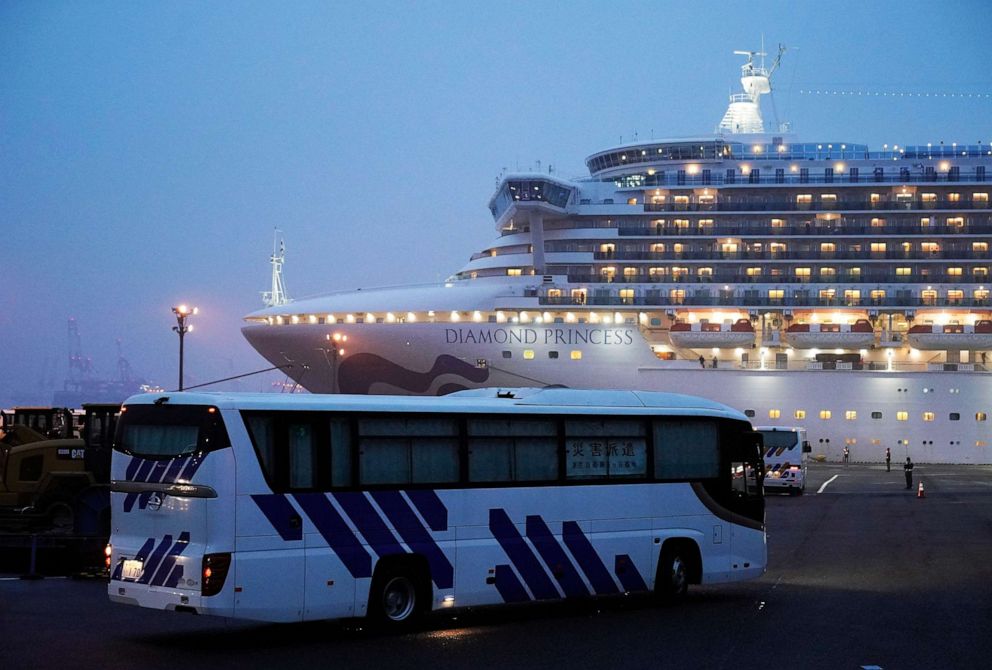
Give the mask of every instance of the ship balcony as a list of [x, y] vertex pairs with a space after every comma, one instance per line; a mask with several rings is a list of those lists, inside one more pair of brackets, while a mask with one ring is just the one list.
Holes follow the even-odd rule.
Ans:
[[[869, 250], [824, 252], [807, 250], [787, 251], [746, 251], [728, 252], [694, 248], [680, 252], [668, 251], [639, 251], [593, 252], [593, 261], [686, 261], [699, 262], [711, 260], [722, 261], [791, 260], [808, 262], [825, 261], [900, 260], [941, 261], [956, 262], [977, 261], [987, 262], [989, 258], [988, 252], [957, 249], [945, 249], [937, 252], [896, 250], [884, 252], [873, 252]], [[582, 257], [573, 256], [570, 261], [559, 260], [559, 254], [565, 254], [570, 252], [547, 251], [550, 254], [554, 253], [554, 263], [573, 262]]]
[[701, 228], [693, 226], [656, 225], [618, 228], [618, 236], [623, 237], [682, 237], [745, 236], [749, 237], [772, 236], [824, 236], [833, 237], [847, 235], [855, 236], [864, 235], [908, 235], [921, 236], [950, 235], [992, 235], [992, 223], [967, 223], [956, 225], [889, 224], [882, 226], [873, 226], [855, 223], [849, 223], [845, 220], [834, 220], [828, 225], [803, 224], [799, 225], [773, 226], [766, 224], [747, 222]]
[[567, 274], [568, 283], [585, 284], [774, 284], [790, 285], [823, 284], [856, 288], [866, 290], [868, 284], [983, 284], [989, 281], [987, 276], [960, 275], [934, 270], [924, 273], [919, 271], [906, 274], [901, 274], [891, 271], [863, 272], [856, 274], [838, 272], [830, 276], [818, 273], [807, 276], [798, 276], [783, 269], [781, 273], [763, 272], [757, 275], [732, 272], [719, 272], [703, 275], [691, 275], [687, 273], [624, 274]]
[[808, 212], [825, 211], [830, 212], [839, 210], [875, 212], [923, 211], [969, 211], [990, 209], [989, 200], [973, 200], [963, 198], [955, 201], [947, 200], [938, 200], [925, 202], [918, 200], [886, 200], [872, 201], [867, 199], [829, 200], [815, 200], [811, 202], [798, 202], [794, 200], [762, 198], [749, 199], [740, 201], [721, 200], [713, 203], [644, 202], [644, 211], [654, 213], [677, 212], [745, 212], [749, 211], [786, 212], [795, 211]]
[[791, 309], [834, 307], [838, 308], [879, 309], [894, 311], [931, 307], [988, 308], [992, 305], [988, 299], [951, 299], [943, 298], [925, 299], [917, 296], [877, 299], [862, 298], [855, 300], [846, 300], [842, 298], [823, 298], [813, 295], [792, 296], [781, 298], [771, 298], [759, 295], [725, 295], [695, 294], [687, 290], [684, 295], [673, 296], [666, 293], [648, 291], [643, 295], [629, 297], [589, 295], [582, 299], [574, 299], [568, 296], [555, 297], [539, 296], [539, 304], [543, 306], [631, 306], [665, 308], [670, 307], [711, 307]]
[[[896, 172], [890, 169], [878, 174], [871, 172], [853, 174], [849, 172], [830, 175], [824, 174], [809, 174], [786, 172], [777, 173], [766, 170], [754, 170], [746, 174], [735, 170], [732, 177], [714, 167], [696, 174], [689, 174], [679, 169], [659, 171], [652, 175], [645, 175], [638, 185], [649, 188], [727, 186], [741, 187], [774, 185], [793, 186], [825, 185], [830, 186], [853, 184], [868, 186], [876, 184], [906, 185], [910, 184], [927, 185], [947, 184], [990, 183], [992, 176], [988, 170], [975, 169], [966, 171], [928, 172], [919, 170]], [[764, 156], [761, 160], [776, 160], [779, 156]]]

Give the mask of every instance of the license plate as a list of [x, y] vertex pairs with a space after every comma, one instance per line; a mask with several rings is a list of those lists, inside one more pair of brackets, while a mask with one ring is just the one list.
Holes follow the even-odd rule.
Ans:
[[126, 559], [123, 561], [122, 574], [122, 579], [127, 580], [138, 580], [142, 574], [143, 568], [143, 561], [139, 560]]

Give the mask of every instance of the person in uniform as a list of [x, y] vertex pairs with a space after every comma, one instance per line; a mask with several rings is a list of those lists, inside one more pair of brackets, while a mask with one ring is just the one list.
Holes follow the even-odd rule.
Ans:
[[886, 448], [885, 456], [885, 460], [887, 471], [888, 473], [891, 469], [890, 467], [891, 463], [891, 452], [890, 448]]
[[904, 472], [906, 484], [906, 489], [912, 489], [913, 469], [914, 465], [909, 457], [907, 455], [906, 462], [904, 465]]

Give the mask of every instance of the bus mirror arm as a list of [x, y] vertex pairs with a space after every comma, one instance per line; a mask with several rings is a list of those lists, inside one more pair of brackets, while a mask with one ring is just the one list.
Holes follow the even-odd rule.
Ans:
[[811, 445], [808, 441], [804, 441], [802, 445], [802, 452], [805, 453], [811, 453], [812, 449]]

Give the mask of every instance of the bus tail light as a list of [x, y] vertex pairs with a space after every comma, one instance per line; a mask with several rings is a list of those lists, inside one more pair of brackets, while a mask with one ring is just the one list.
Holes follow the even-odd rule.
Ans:
[[112, 549], [112, 545], [108, 543], [105, 547], [104, 551], [105, 557], [104, 564], [105, 562], [105, 567], [108, 571], [111, 567], [111, 563], [113, 550]]
[[216, 554], [207, 554], [203, 556], [202, 565], [202, 577], [201, 596], [212, 596], [218, 594], [222, 589], [231, 564], [231, 553], [218, 553]]

